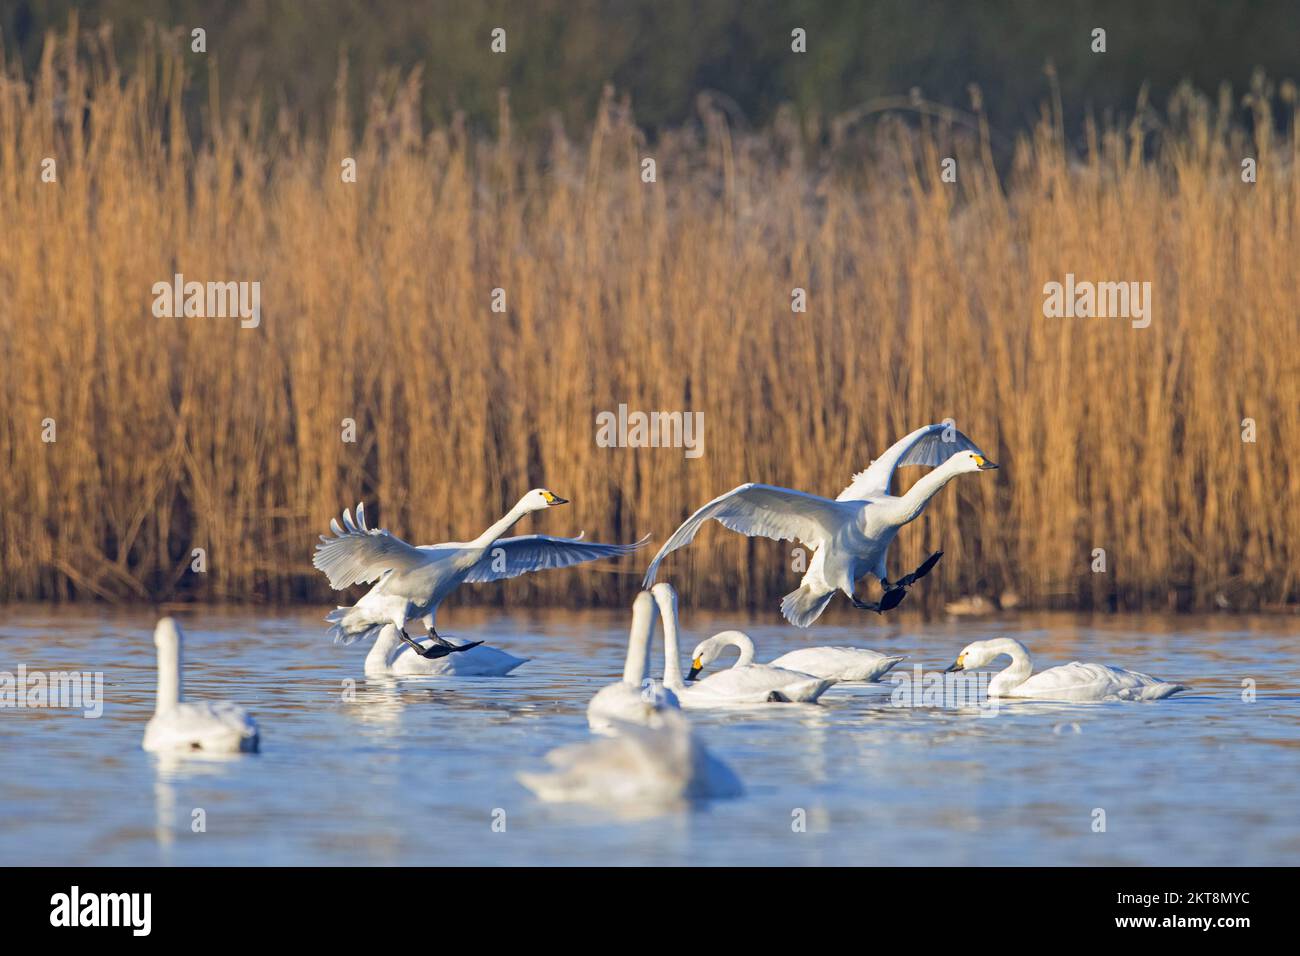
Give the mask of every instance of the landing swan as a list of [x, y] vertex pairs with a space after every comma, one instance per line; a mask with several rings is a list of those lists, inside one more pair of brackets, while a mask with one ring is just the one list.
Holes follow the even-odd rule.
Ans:
[[[476, 643], [464, 652], [438, 658], [429, 658], [417, 653], [403, 642], [395, 626], [389, 624], [383, 626], [365, 660], [365, 674], [371, 676], [504, 676], [528, 660], [516, 657], [500, 649]], [[420, 641], [423, 647], [433, 646]]]
[[980, 667], [1003, 655], [1011, 656], [1011, 665], [991, 679], [988, 689], [988, 697], [1036, 698], [1061, 701], [1158, 700], [1187, 689], [1185, 685], [1161, 681], [1148, 675], [1102, 664], [1076, 662], [1050, 668], [1032, 676], [1033, 664], [1027, 649], [1019, 641], [1006, 637], [971, 643], [959, 654], [954, 664], [946, 670], [950, 672]]
[[[540, 570], [565, 567], [597, 559], [622, 556], [640, 548], [649, 537], [632, 544], [606, 544], [540, 535], [501, 537], [526, 514], [569, 503], [546, 489], [531, 489], [504, 516], [471, 542], [456, 542], [414, 547], [383, 529], [368, 528], [362, 503], [357, 505], [355, 522], [349, 510], [343, 512], [343, 527], [331, 519], [334, 537], [322, 535], [313, 559], [314, 566], [326, 574], [332, 587], [339, 591], [353, 584], [379, 582], [352, 607], [340, 607], [326, 616], [336, 643], [349, 644], [391, 623], [414, 652], [431, 659], [469, 651], [478, 642], [455, 646], [438, 635], [433, 621], [439, 604], [464, 582], [478, 583], [505, 579]], [[418, 644], [404, 631], [407, 620], [422, 617], [433, 645], [425, 647]]]
[[656, 610], [654, 601], [649, 592], [642, 591], [634, 600], [631, 626], [623, 679], [598, 691], [589, 702], [587, 715], [590, 728], [597, 733], [611, 733], [628, 724], [657, 725], [665, 711], [680, 709], [678, 697], [671, 689], [648, 680], [648, 657]]
[[675, 692], [683, 707], [696, 707], [773, 702], [813, 702], [834, 682], [803, 673], [771, 665], [753, 663], [753, 645], [748, 636], [738, 631], [726, 631], [704, 641], [695, 650], [690, 678], [695, 677], [705, 662], [715, 659], [725, 645], [741, 647], [741, 658], [736, 665], [688, 685], [683, 681], [680, 666], [676, 592], [669, 584], [661, 582], [651, 589], [659, 608], [664, 630], [665, 659], [664, 686]]
[[738, 796], [744, 790], [739, 779], [727, 765], [711, 754], [693, 733], [685, 716], [672, 709], [663, 711], [654, 726], [616, 723], [616, 736], [556, 748], [546, 755], [551, 772], [520, 772], [517, 779], [543, 800], [619, 806], [624, 809], [644, 808], [653, 809], [667, 808], [698, 800]]
[[255, 752], [259, 744], [258, 726], [245, 709], [229, 701], [206, 701], [184, 702], [182, 697], [181, 653], [182, 635], [175, 619], [166, 616], [157, 623], [154, 636], [158, 663], [158, 681], [155, 713], [146, 726], [142, 745], [144, 750], [154, 752], [191, 752], [222, 753]]
[[[998, 468], [965, 435], [948, 425], [935, 424], [921, 427], [893, 445], [854, 480], [835, 500], [794, 490], [757, 483], [744, 484], [704, 505], [683, 523], [656, 554], [643, 580], [648, 589], [654, 582], [659, 565], [667, 555], [689, 544], [705, 521], [713, 518], [732, 531], [779, 540], [799, 540], [815, 552], [799, 588], [783, 597], [781, 609], [786, 619], [798, 627], [808, 627], [820, 616], [837, 590], [842, 591], [857, 607], [882, 612], [898, 605], [910, 585], [930, 571], [943, 552], [937, 552], [914, 571], [893, 583], [887, 580], [886, 554], [899, 529], [919, 516], [933, 496], [956, 475]], [[889, 493], [895, 471], [905, 465], [938, 466], [918, 480], [906, 494], [897, 497]], [[867, 604], [853, 596], [857, 580], [868, 574], [876, 575], [885, 591], [879, 603]]]

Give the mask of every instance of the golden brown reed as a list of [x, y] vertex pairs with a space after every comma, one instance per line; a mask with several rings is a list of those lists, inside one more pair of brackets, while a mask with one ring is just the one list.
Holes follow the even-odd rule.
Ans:
[[[202, 134], [184, 136], [180, 61], [160, 53], [123, 78], [106, 52], [80, 57], [61, 39], [29, 83], [7, 68], [0, 105], [0, 365], [5, 413], [0, 422], [0, 598], [331, 600], [309, 560], [316, 535], [341, 508], [363, 498], [382, 525], [418, 543], [473, 536], [527, 488], [544, 483], [575, 502], [522, 528], [624, 541], [653, 531], [655, 548], [695, 506], [748, 479], [835, 495], [880, 449], [919, 424], [951, 417], [1004, 468], [956, 481], [900, 539], [891, 567], [904, 570], [941, 545], [948, 556], [910, 604], [1012, 589], [1034, 604], [1275, 605], [1296, 601], [1300, 545], [1300, 395], [1295, 138], [1243, 133], [1225, 121], [1231, 109], [1182, 93], [1155, 148], [1137, 126], [1091, 128], [1084, 149], [1066, 149], [1055, 110], [1016, 149], [1011, 169], [995, 173], [984, 135], [961, 136], [952, 125], [882, 121], [809, 159], [787, 125], [740, 136], [705, 102], [700, 125], [645, 142], [624, 106], [608, 96], [587, 144], [513, 142], [506, 105], [494, 138], [420, 126], [412, 79], [377, 94], [358, 138], [341, 114], [319, 134], [290, 117], [274, 130], [258, 129], [255, 110], [211, 104]], [[689, 602], [769, 608], [797, 582], [790, 544], [747, 540], [713, 526], [663, 568]], [[151, 286], [178, 271], [189, 279], [261, 281], [262, 327], [243, 331], [235, 319], [155, 319]], [[1144, 330], [1118, 319], [1045, 319], [1042, 286], [1071, 272], [1081, 279], [1152, 282], [1155, 320]], [[688, 461], [679, 449], [597, 448], [595, 415], [625, 402], [633, 409], [703, 411], [705, 455]], [[609, 574], [597, 569], [536, 575], [468, 597], [571, 604], [627, 600], [650, 553]], [[958, 183], [939, 182], [942, 156], [958, 157]], [[1241, 157], [1258, 158], [1259, 183], [1241, 182]], [[792, 288], [808, 289], [808, 313], [791, 313]], [[39, 181], [44, 156], [57, 159], [57, 185]], [[641, 182], [639, 160], [656, 158], [658, 183]], [[356, 158], [358, 183], [340, 182], [341, 159]], [[194, 547], [207, 549], [208, 573], [189, 571]], [[1108, 573], [1091, 574], [1092, 549], [1106, 549]], [[492, 288], [506, 289], [508, 313], [490, 311]], [[357, 443], [341, 442], [342, 419], [357, 420]], [[1257, 421], [1258, 443], [1242, 443], [1244, 417]], [[57, 442], [41, 442], [44, 418], [56, 419]]]

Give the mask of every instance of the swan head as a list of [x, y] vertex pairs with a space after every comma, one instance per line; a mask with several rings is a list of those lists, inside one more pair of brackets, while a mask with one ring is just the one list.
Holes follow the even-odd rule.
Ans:
[[181, 633], [179, 625], [173, 617], [164, 617], [159, 620], [156, 626], [154, 634], [155, 647], [162, 649], [174, 649], [179, 647], [181, 639]]
[[735, 646], [741, 653], [742, 661], [748, 648], [749, 656], [752, 660], [753, 650], [752, 641], [741, 631], [725, 631], [698, 643], [691, 655], [692, 665], [686, 679], [695, 680], [705, 667], [719, 658], [726, 647]]
[[1007, 651], [995, 641], [977, 641], [967, 645], [957, 657], [954, 663], [944, 670], [946, 672], [958, 672], [983, 666], [989, 663]]
[[959, 473], [974, 472], [997, 469], [998, 465], [977, 451], [964, 451], [956, 454], [950, 459], [949, 464], [954, 472]]
[[552, 507], [569, 503], [567, 499], [558, 496], [546, 489], [539, 488], [528, 491], [520, 500], [518, 507], [527, 512], [540, 511]]

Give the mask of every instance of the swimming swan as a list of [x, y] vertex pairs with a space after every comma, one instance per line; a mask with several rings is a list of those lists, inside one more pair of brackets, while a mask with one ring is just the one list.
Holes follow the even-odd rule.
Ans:
[[990, 679], [988, 697], [1036, 698], [1061, 701], [1158, 700], [1187, 689], [1185, 685], [1161, 681], [1148, 675], [1102, 664], [1076, 662], [1050, 668], [1032, 676], [1033, 665], [1027, 649], [1019, 641], [1006, 637], [970, 643], [946, 671], [951, 672], [980, 667], [1003, 655], [1011, 656], [1011, 665]]
[[[432, 660], [468, 650], [481, 642], [453, 645], [437, 634], [433, 619], [441, 602], [464, 582], [478, 583], [505, 579], [540, 570], [565, 567], [597, 559], [624, 555], [639, 549], [649, 537], [629, 545], [586, 542], [580, 539], [530, 535], [507, 538], [501, 536], [527, 514], [569, 503], [546, 489], [531, 489], [504, 516], [471, 542], [456, 542], [414, 547], [383, 529], [368, 529], [362, 504], [357, 505], [355, 522], [347, 509], [343, 513], [343, 528], [332, 518], [333, 537], [322, 535], [313, 559], [314, 566], [326, 574], [333, 589], [340, 590], [354, 584], [379, 582], [352, 607], [340, 607], [326, 616], [336, 643], [349, 644], [391, 623], [412, 651]], [[422, 617], [433, 644], [424, 648], [405, 632], [406, 620]]]
[[678, 698], [673, 691], [648, 679], [648, 656], [656, 609], [650, 593], [642, 591], [634, 601], [623, 680], [600, 689], [589, 702], [587, 713], [590, 728], [597, 733], [614, 733], [620, 724], [654, 725], [665, 711], [680, 709]]
[[568, 801], [633, 808], [667, 808], [698, 800], [732, 797], [744, 792], [737, 775], [703, 746], [680, 711], [670, 709], [661, 712], [652, 727], [615, 722], [616, 736], [558, 747], [546, 755], [551, 772], [519, 772], [519, 781], [544, 801]]
[[245, 709], [229, 701], [203, 701], [187, 702], [182, 700], [181, 652], [182, 634], [175, 619], [164, 617], [158, 623], [153, 636], [157, 650], [158, 682], [155, 714], [146, 725], [142, 749], [153, 752], [191, 752], [222, 753], [255, 752], [259, 744], [258, 726]]
[[[798, 589], [784, 596], [780, 609], [788, 622], [806, 628], [820, 616], [838, 589], [858, 608], [882, 612], [898, 605], [910, 585], [930, 571], [943, 552], [937, 552], [914, 571], [893, 583], [887, 580], [886, 552], [900, 528], [919, 516], [933, 496], [956, 475], [998, 468], [964, 434], [949, 426], [938, 424], [921, 427], [896, 443], [855, 478], [835, 500], [780, 487], [754, 483], [744, 484], [701, 507], [676, 530], [652, 560], [643, 582], [648, 589], [653, 584], [659, 565], [667, 555], [689, 544], [705, 521], [713, 518], [732, 531], [779, 540], [798, 540], [815, 552]], [[895, 471], [905, 465], [938, 466], [922, 477], [901, 497], [889, 493]], [[876, 576], [885, 590], [879, 603], [865, 603], [853, 596], [856, 582], [868, 573]]]
[[884, 655], [873, 650], [849, 646], [821, 646], [794, 650], [771, 661], [771, 665], [801, 672], [836, 682], [877, 682], [906, 657]]
[[382, 628], [365, 660], [365, 673], [369, 676], [504, 676], [528, 660], [516, 657], [500, 649], [476, 643], [463, 653], [432, 659], [415, 652], [403, 642], [395, 626], [388, 624]]
[[834, 683], [808, 674], [771, 665], [753, 663], [753, 645], [748, 636], [738, 631], [722, 632], [700, 643], [692, 656], [693, 666], [689, 677], [694, 678], [704, 664], [715, 659], [726, 645], [741, 648], [741, 659], [733, 666], [688, 685], [683, 681], [680, 666], [676, 592], [667, 582], [659, 582], [652, 589], [664, 628], [665, 662], [664, 686], [675, 692], [683, 708], [773, 702], [813, 702]]

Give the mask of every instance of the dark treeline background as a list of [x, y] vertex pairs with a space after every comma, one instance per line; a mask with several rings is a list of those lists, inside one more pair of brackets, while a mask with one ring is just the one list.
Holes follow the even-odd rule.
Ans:
[[[525, 133], [560, 116], [572, 135], [589, 125], [605, 83], [630, 96], [637, 123], [651, 133], [692, 119], [700, 92], [720, 93], [736, 124], [764, 125], [784, 102], [794, 104], [811, 140], [837, 115], [916, 90], [928, 101], [962, 109], [970, 108], [969, 84], [977, 84], [993, 128], [1009, 134], [1032, 125], [1050, 89], [1044, 66], [1053, 64], [1068, 127], [1089, 113], [1130, 112], [1144, 82], [1156, 106], [1183, 80], [1211, 93], [1225, 82], [1242, 91], [1257, 67], [1271, 77], [1292, 76], [1300, 46], [1300, 7], [1292, 0], [1109, 0], [1046, 3], [1035, 0], [980, 2], [809, 0], [474, 0], [310, 0], [81, 0], [1, 0], [0, 21], [6, 54], [30, 72], [38, 65], [46, 31], [65, 31], [71, 12], [90, 31], [111, 22], [115, 54], [128, 72], [151, 23], [185, 40], [193, 27], [206, 28], [208, 52], [187, 88], [191, 109], [209, 104], [214, 69], [222, 98], [259, 98], [267, 111], [284, 106], [306, 122], [329, 121], [341, 54], [349, 64], [348, 95], [356, 117], [384, 74], [421, 70], [425, 119], [441, 122], [460, 110], [472, 128], [496, 124], [499, 90], [509, 89], [514, 123]], [[507, 30], [507, 55], [488, 53], [490, 32], [497, 25]], [[1097, 26], [1108, 31], [1105, 55], [1090, 52], [1090, 32]], [[791, 29], [806, 29], [809, 54], [791, 53]]]

